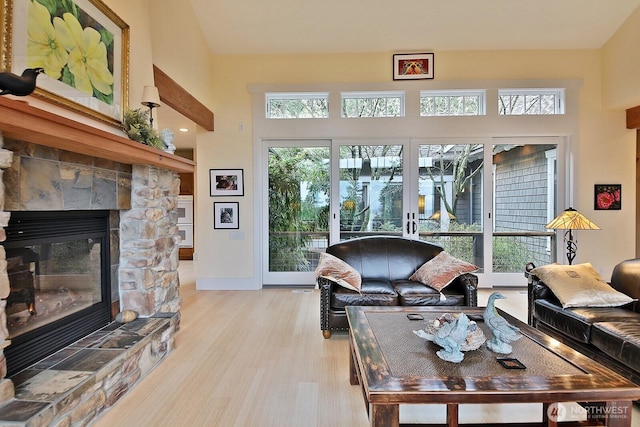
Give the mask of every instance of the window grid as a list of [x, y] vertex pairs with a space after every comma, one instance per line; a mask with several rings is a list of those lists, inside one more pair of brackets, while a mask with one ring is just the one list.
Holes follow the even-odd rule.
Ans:
[[484, 114], [484, 92], [472, 91], [474, 92], [464, 91], [448, 91], [444, 92], [421, 92], [420, 101], [420, 116], [424, 117], [439, 116], [475, 116]]
[[266, 117], [269, 119], [294, 119], [317, 118], [328, 118], [328, 93], [303, 93], [299, 94], [293, 93], [287, 93], [285, 94], [266, 94]]
[[498, 115], [553, 115], [564, 114], [564, 91], [560, 89], [547, 90], [500, 90], [498, 96]]
[[347, 118], [393, 117], [404, 117], [404, 93], [392, 92], [394, 93], [342, 93], [342, 117]]
[[[549, 115], [564, 114], [564, 89], [503, 89], [498, 91], [498, 115]], [[486, 114], [485, 95], [484, 90], [461, 91], [454, 90], [450, 91], [424, 91], [420, 93], [420, 117], [475, 116]], [[292, 119], [329, 118], [329, 93], [266, 93], [266, 118], [271, 119]], [[405, 117], [405, 92], [344, 92], [342, 96], [342, 118], [368, 118]]]

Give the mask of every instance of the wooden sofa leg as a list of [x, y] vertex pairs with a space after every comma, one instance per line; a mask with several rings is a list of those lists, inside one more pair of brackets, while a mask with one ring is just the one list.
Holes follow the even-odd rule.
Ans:
[[323, 330], [322, 332], [323, 336], [325, 339], [329, 339], [331, 337], [332, 333], [330, 330]]

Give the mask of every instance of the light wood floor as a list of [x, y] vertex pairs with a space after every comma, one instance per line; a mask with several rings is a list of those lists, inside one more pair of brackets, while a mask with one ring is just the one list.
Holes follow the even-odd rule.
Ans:
[[[334, 334], [330, 340], [323, 339], [319, 327], [319, 294], [317, 290], [269, 289], [258, 291], [195, 291], [194, 263], [182, 261], [180, 266], [181, 292], [183, 299], [181, 327], [176, 337], [176, 350], [93, 425], [99, 427], [128, 426], [142, 427], [251, 426], [278, 427], [289, 426], [366, 427], [368, 422], [359, 387], [348, 385], [348, 343], [346, 334]], [[477, 405], [460, 408], [460, 422], [535, 421], [540, 419], [541, 407], [536, 404], [520, 405]], [[445, 413], [441, 405], [401, 406], [401, 422], [444, 422]], [[497, 303], [499, 307], [526, 321], [526, 293], [518, 290], [500, 290], [508, 298]], [[491, 290], [480, 290], [480, 305], [484, 305]], [[640, 426], [640, 412], [636, 406], [634, 410], [633, 426]]]

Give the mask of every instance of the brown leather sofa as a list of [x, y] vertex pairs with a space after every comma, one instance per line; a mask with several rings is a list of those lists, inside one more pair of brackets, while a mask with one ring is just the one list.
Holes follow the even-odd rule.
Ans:
[[333, 245], [327, 248], [326, 252], [344, 261], [358, 271], [362, 278], [361, 293], [341, 287], [331, 280], [321, 277], [317, 279], [321, 294], [320, 306], [321, 318], [321, 329], [325, 338], [330, 338], [332, 331], [348, 331], [348, 322], [346, 316], [345, 307], [350, 305], [369, 306], [420, 306], [443, 305], [477, 306], [477, 276], [467, 272], [459, 276], [443, 290], [444, 300], [439, 292], [421, 283], [408, 280], [410, 276], [426, 262], [430, 260], [443, 250], [441, 247], [426, 242], [391, 236], [372, 236], [348, 240]]
[[[636, 302], [620, 307], [595, 307], [563, 308], [551, 290], [537, 276], [528, 273], [528, 321], [531, 325], [628, 378], [640, 385], [640, 304]], [[640, 298], [640, 259], [631, 259], [620, 262], [613, 270], [610, 283], [613, 288], [635, 299]]]

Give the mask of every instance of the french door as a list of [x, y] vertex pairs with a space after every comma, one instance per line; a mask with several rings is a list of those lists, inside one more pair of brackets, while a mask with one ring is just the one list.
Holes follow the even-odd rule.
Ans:
[[314, 272], [320, 253], [324, 251], [328, 245], [329, 235], [331, 150], [329, 141], [269, 141], [264, 143], [262, 155], [263, 164], [262, 191], [262, 276], [264, 285], [312, 285], [315, 280]]
[[544, 228], [556, 210], [558, 180], [561, 180], [562, 138], [426, 138], [422, 139], [343, 140], [323, 141], [268, 141], [264, 143], [263, 159], [266, 163], [263, 190], [263, 284], [268, 285], [312, 285], [315, 280], [314, 270], [320, 253], [329, 245], [342, 240], [373, 235], [393, 235], [428, 241], [441, 246], [452, 255], [477, 265], [481, 286], [522, 284], [526, 262], [541, 264], [555, 261], [553, 234]]

